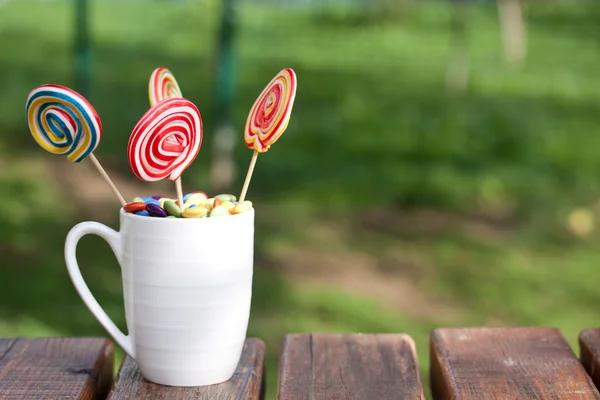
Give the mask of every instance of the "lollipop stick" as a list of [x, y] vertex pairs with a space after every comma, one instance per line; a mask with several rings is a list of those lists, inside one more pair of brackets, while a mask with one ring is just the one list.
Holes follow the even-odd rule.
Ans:
[[239, 200], [239, 203], [243, 202], [245, 198], [248, 188], [253, 172], [259, 152], [255, 150], [252, 157], [248, 171], [246, 177]]
[[176, 180], [175, 181], [176, 189], [179, 205], [182, 211], [184, 210], [183, 194], [182, 191], [181, 177], [180, 177]]
[[93, 154], [94, 153], [90, 153], [88, 157], [92, 162], [98, 171], [111, 188], [113, 192], [123, 207], [127, 204], [123, 197], [120, 193], [99, 162]]

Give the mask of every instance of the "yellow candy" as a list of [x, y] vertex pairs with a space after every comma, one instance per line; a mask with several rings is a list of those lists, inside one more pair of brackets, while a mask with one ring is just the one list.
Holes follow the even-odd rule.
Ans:
[[197, 206], [192, 208], [188, 208], [183, 211], [182, 216], [184, 218], [201, 218], [205, 217], [208, 213], [208, 211], [205, 207]]
[[201, 206], [205, 208], [209, 211], [211, 211], [213, 209], [213, 205], [212, 204], [207, 202], [208, 203], [203, 203]]
[[221, 203], [221, 207], [222, 206], [229, 210], [233, 209], [236, 206], [230, 201], [224, 201]]
[[202, 204], [206, 202], [207, 198], [203, 193], [193, 193], [185, 202], [185, 206], [188, 206], [194, 204], [198, 205]]
[[211, 204], [209, 205], [214, 206], [214, 204], [215, 198], [208, 198], [205, 202], [204, 204]]
[[252, 202], [247, 200], [240, 203], [233, 208], [230, 212], [232, 213], [230, 214], [239, 214], [249, 210], [252, 208]]

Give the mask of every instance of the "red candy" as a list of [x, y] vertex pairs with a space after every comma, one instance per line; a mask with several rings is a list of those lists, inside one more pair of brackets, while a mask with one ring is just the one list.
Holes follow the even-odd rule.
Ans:
[[127, 204], [123, 207], [123, 208], [125, 212], [132, 213], [145, 210], [146, 208], [146, 203], [144, 202], [132, 202]]
[[199, 152], [202, 140], [202, 123], [200, 114], [196, 106], [188, 100], [183, 98], [169, 98], [159, 102], [147, 111], [134, 128], [128, 143], [128, 157], [131, 168], [136, 176], [145, 181], [155, 181], [167, 178], [176, 181], [187, 167], [191, 164]]

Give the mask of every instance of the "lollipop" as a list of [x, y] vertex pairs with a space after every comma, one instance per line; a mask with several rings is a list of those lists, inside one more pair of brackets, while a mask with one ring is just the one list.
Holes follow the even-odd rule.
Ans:
[[202, 123], [200, 114], [196, 106], [189, 100], [182, 98], [168, 98], [159, 102], [147, 111], [134, 128], [128, 143], [128, 157], [131, 168], [136, 176], [145, 181], [155, 181], [167, 178], [175, 182], [180, 206], [184, 205], [181, 184], [181, 174], [192, 163], [199, 151], [202, 140]]
[[171, 71], [166, 68], [157, 68], [152, 72], [149, 82], [149, 95], [150, 105], [153, 106], [162, 100], [169, 98], [181, 98], [183, 97], [180, 89]]
[[53, 84], [46, 84], [32, 90], [27, 98], [26, 111], [29, 130], [36, 141], [42, 148], [51, 153], [66, 156], [68, 160], [77, 163], [89, 157], [92, 162], [109, 185], [121, 204], [126, 205], [125, 201], [92, 152], [96, 149], [102, 136], [102, 127], [100, 119], [92, 105], [80, 94], [66, 87]]
[[280, 71], [265, 88], [255, 102], [249, 114], [245, 127], [244, 138], [246, 145], [254, 151], [239, 201], [243, 202], [249, 185], [258, 154], [268, 151], [271, 145], [276, 142], [286, 129], [290, 118], [296, 93], [297, 81], [294, 70], [287, 68]]

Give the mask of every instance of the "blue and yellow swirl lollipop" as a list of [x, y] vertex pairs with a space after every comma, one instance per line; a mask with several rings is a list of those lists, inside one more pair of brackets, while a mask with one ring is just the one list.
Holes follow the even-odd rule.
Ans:
[[52, 84], [36, 87], [28, 96], [26, 109], [29, 128], [32, 135], [36, 141], [42, 148], [51, 153], [61, 155], [66, 155], [68, 160], [74, 162], [80, 162], [93, 152], [101, 140], [102, 134], [102, 127], [100, 119], [96, 111], [84, 97], [69, 88]]
[[45, 150], [53, 154], [65, 155], [69, 161], [78, 163], [89, 157], [95, 166], [110, 186], [122, 205], [127, 204], [93, 154], [102, 137], [102, 124], [96, 111], [86, 99], [78, 93], [66, 87], [54, 84], [46, 84], [33, 89], [27, 98], [26, 109], [27, 120], [30, 132], [38, 144]]

